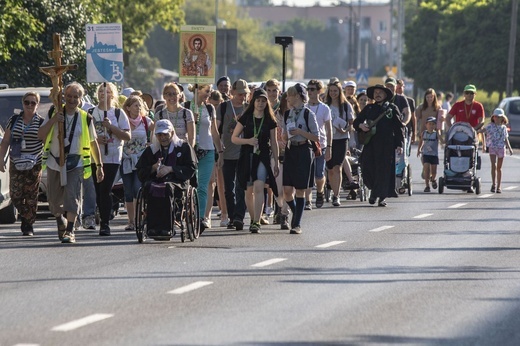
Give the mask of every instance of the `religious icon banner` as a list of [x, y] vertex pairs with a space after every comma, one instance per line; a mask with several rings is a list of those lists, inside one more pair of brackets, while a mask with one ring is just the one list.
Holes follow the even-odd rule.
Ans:
[[108, 24], [87, 24], [86, 27], [87, 82], [92, 83], [109, 82], [118, 83], [122, 83], [124, 78], [123, 53], [122, 25], [118, 23], [112, 23]]
[[215, 78], [216, 26], [182, 26], [180, 34], [179, 82], [184, 83], [215, 83]]

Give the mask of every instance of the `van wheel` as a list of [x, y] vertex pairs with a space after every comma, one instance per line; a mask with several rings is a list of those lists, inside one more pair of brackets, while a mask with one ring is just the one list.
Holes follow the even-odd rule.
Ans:
[[14, 205], [12, 201], [10, 201], [9, 205], [5, 207], [6, 208], [0, 210], [0, 223], [3, 224], [10, 224], [15, 223], [18, 217], [18, 212]]

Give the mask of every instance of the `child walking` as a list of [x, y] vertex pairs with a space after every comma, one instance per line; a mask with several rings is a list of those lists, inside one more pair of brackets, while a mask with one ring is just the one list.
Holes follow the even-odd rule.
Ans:
[[484, 145], [483, 150], [486, 151], [486, 146], [490, 156], [491, 166], [491, 173], [492, 183], [491, 192], [502, 193], [501, 188], [502, 166], [505, 153], [505, 147], [508, 148], [510, 155], [513, 155], [513, 151], [508, 138], [508, 134], [506, 124], [509, 122], [502, 108], [496, 108], [491, 117], [491, 122], [481, 130], [478, 132], [485, 132], [486, 136], [486, 140], [483, 145]]
[[426, 186], [423, 192], [430, 192], [430, 181], [433, 189], [437, 189], [436, 173], [437, 175], [437, 166], [439, 163], [438, 152], [439, 138], [440, 136], [439, 131], [436, 127], [437, 120], [436, 117], [428, 117], [426, 121], [426, 130], [423, 131], [420, 137], [417, 154], [418, 158], [422, 152], [423, 172], [423, 176]]

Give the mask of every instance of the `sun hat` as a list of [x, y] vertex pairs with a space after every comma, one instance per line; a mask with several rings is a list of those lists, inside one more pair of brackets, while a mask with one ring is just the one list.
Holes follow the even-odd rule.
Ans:
[[160, 119], [162, 120], [158, 120], [155, 124], [155, 134], [165, 133], [169, 133], [175, 129], [170, 121], [171, 120], [166, 119]]
[[147, 105], [148, 109], [152, 109], [153, 105], [153, 99], [152, 95], [151, 95], [147, 93], [143, 93], [141, 96], [141, 97], [145, 103]]
[[243, 93], [249, 93], [250, 91], [250, 90], [246, 81], [242, 79], [239, 79], [233, 83], [233, 90], [238, 93], [240, 94]]
[[380, 84], [376, 84], [376, 85], [369, 87], [366, 92], [367, 92], [367, 96], [371, 99], [374, 99], [374, 93], [375, 89], [381, 89], [385, 92], [387, 96], [385, 100], [391, 99], [393, 96], [393, 92], [385, 86]]
[[476, 87], [474, 86], [476, 85], [469, 84], [464, 87], [464, 92], [466, 92], [467, 91], [476, 93], [477, 91]]

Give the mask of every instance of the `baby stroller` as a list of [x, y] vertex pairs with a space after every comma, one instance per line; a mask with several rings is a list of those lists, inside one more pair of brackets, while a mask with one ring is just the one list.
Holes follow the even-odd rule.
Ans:
[[396, 166], [395, 176], [396, 178], [396, 187], [399, 194], [404, 194], [407, 190], [410, 197], [413, 193], [412, 184], [412, 180], [411, 169], [408, 158], [410, 154], [410, 148], [411, 140], [406, 134], [403, 149], [402, 154], [396, 154], [395, 160]]
[[481, 179], [477, 176], [476, 172], [480, 167], [480, 158], [478, 155], [478, 141], [476, 132], [469, 123], [459, 122], [452, 125], [446, 136], [446, 142], [444, 156], [444, 176], [439, 178], [439, 183], [438, 190], [441, 195], [445, 188], [463, 190], [470, 192], [474, 189], [476, 194], [480, 194], [481, 190]]
[[[354, 182], [349, 182], [345, 172], [342, 168], [342, 189], [348, 193], [347, 198], [349, 200], [355, 200], [358, 198], [362, 202], [367, 200], [367, 194], [368, 190], [364, 182], [362, 177], [361, 166], [359, 162], [359, 158], [361, 154], [361, 150], [354, 148], [350, 148], [351, 155], [346, 157], [349, 161], [351, 168], [352, 177], [354, 178]], [[332, 189], [327, 178], [327, 182], [325, 188], [325, 198], [327, 202], [329, 201]]]

